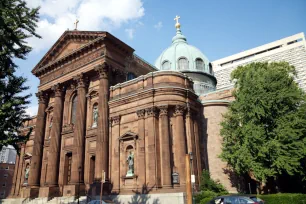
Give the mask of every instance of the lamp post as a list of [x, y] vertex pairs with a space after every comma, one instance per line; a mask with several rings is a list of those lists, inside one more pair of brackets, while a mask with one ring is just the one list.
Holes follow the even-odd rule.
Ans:
[[82, 176], [80, 176], [82, 168], [79, 166], [78, 169], [79, 174], [78, 185], [78, 202], [77, 203], [79, 204], [80, 190], [80, 177]]
[[191, 177], [192, 191], [192, 203], [195, 204], [194, 195], [194, 190], [195, 176], [193, 170], [193, 153], [191, 152], [189, 152], [190, 158], [190, 165]]

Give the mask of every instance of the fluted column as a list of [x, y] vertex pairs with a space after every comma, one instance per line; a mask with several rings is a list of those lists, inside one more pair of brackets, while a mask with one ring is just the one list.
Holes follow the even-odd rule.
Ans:
[[146, 182], [149, 188], [150, 187], [156, 186], [157, 182], [156, 177], [157, 177], [156, 172], [157, 174], [156, 163], [156, 136], [155, 138], [156, 130], [155, 123], [156, 113], [156, 109], [155, 107], [151, 107], [146, 109], [145, 128], [145, 158], [146, 166], [145, 164], [146, 174]]
[[137, 110], [138, 122], [138, 127], [139, 145], [137, 149], [137, 173], [138, 177], [137, 182], [138, 186], [142, 187], [142, 186], [146, 184], [146, 173], [145, 146], [145, 123], [144, 119], [145, 115], [145, 110], [143, 109], [139, 110]]
[[185, 134], [184, 121], [184, 117], [183, 117], [185, 110], [185, 106], [180, 105], [176, 105], [175, 108], [175, 112], [174, 114], [176, 118], [175, 119], [175, 126], [174, 145], [174, 149], [175, 147], [174, 154], [174, 160], [175, 166], [179, 174], [180, 184], [181, 185], [185, 185], [186, 183], [185, 161], [186, 149]]
[[53, 90], [55, 94], [53, 111], [53, 119], [51, 133], [49, 152], [48, 161], [48, 166], [46, 179], [46, 183], [49, 187], [56, 186], [58, 185], [59, 163], [60, 154], [61, 140], [62, 121], [63, 113], [63, 98], [64, 88], [62, 85], [58, 84], [52, 87], [52, 91]]
[[75, 149], [74, 154], [72, 158], [71, 181], [72, 184], [83, 183], [84, 183], [84, 162], [85, 148], [86, 114], [86, 105], [87, 99], [86, 101], [87, 85], [88, 80], [87, 77], [82, 73], [74, 77], [75, 82], [76, 80], [77, 86], [77, 99], [76, 118], [74, 130], [74, 145]]
[[161, 156], [162, 176], [162, 185], [165, 186], [171, 186], [171, 172], [170, 153], [170, 142], [169, 127], [168, 110], [168, 106], [159, 106], [159, 111], [160, 109], [159, 116], [160, 135], [161, 151]]
[[100, 180], [101, 182], [102, 174], [102, 170], [104, 170], [105, 171], [106, 179], [108, 179], [108, 152], [109, 154], [108, 146], [109, 148], [108, 139], [109, 135], [108, 134], [109, 129], [108, 124], [109, 126], [108, 117], [108, 111], [109, 89], [109, 70], [110, 68], [108, 64], [104, 63], [101, 65], [99, 65], [94, 69], [98, 72], [99, 76], [99, 96], [98, 109], [99, 113], [98, 124], [98, 130], [96, 144], [96, 155], [95, 176], [95, 180], [99, 182]]
[[197, 172], [194, 172], [198, 174], [197, 175], [198, 184], [200, 184], [200, 182], [202, 171], [201, 161], [200, 144], [200, 136], [199, 129], [198, 125], [199, 117], [200, 116], [196, 115], [194, 117], [194, 127], [195, 143], [195, 150], [196, 162], [196, 166]]
[[112, 178], [111, 181], [113, 185], [113, 191], [118, 192], [120, 188], [120, 147], [119, 143], [120, 131], [120, 116], [116, 116], [112, 118], [112, 157], [111, 164], [112, 170], [111, 174]]
[[20, 158], [18, 154], [16, 155], [15, 164], [14, 173], [13, 177], [12, 186], [10, 194], [10, 196], [14, 196], [15, 194], [15, 189], [16, 185], [17, 177], [19, 166], [19, 160]]
[[15, 191], [15, 195], [18, 196], [20, 192], [20, 188], [22, 181], [23, 166], [24, 162], [23, 158], [25, 153], [25, 145], [23, 145], [25, 144], [21, 145], [20, 153], [20, 157], [19, 161], [18, 170], [16, 182]]
[[30, 171], [29, 174], [28, 185], [32, 187], [36, 186], [36, 187], [40, 186], [40, 180], [41, 168], [43, 152], [44, 137], [45, 129], [46, 113], [45, 111], [47, 107], [48, 99], [48, 95], [44, 92], [39, 92], [35, 95], [38, 97], [39, 106], [37, 116], [35, 131], [35, 133], [33, 141], [34, 142], [33, 147], [33, 151], [31, 161]]

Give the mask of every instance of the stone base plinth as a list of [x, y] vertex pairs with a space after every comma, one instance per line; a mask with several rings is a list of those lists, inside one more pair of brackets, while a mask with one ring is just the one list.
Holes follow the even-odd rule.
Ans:
[[39, 192], [39, 197], [56, 197], [61, 196], [60, 190], [58, 186], [53, 186], [55, 187], [40, 187]]
[[73, 184], [69, 185], [65, 185], [63, 189], [63, 196], [84, 196], [85, 194], [85, 185], [83, 184], [77, 185], [79, 184]]
[[22, 197], [27, 198], [34, 198], [38, 197], [39, 193], [39, 187], [26, 187], [23, 191]]

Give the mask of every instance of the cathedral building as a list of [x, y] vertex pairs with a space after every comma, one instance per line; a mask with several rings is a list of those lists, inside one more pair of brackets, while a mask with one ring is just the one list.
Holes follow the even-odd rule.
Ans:
[[[237, 192], [237, 180], [228, 166], [218, 156], [221, 152], [220, 123], [229, 103], [233, 100], [231, 89], [216, 90], [217, 82], [212, 65], [204, 54], [198, 49], [188, 44], [186, 38], [182, 33], [176, 16], [176, 35], [172, 38], [172, 43], [157, 59], [154, 66], [134, 54], [134, 49], [107, 32], [80, 31], [76, 30], [64, 32], [61, 36], [34, 68], [32, 72], [40, 81], [37, 95], [39, 104], [37, 116], [26, 122], [22, 130], [25, 134], [33, 127], [31, 137], [25, 144], [21, 144], [21, 155], [17, 156], [11, 198], [46, 198], [85, 195], [98, 198], [101, 192], [105, 195], [115, 196], [123, 203], [128, 203], [134, 194], [151, 194], [149, 199], [158, 198], [163, 203], [183, 203], [187, 180], [185, 154], [191, 154], [191, 174], [195, 175], [194, 187], [195, 191], [199, 188], [200, 176], [203, 169], [208, 169], [213, 179], [218, 180], [231, 192]], [[101, 191], [101, 181], [104, 185]]]

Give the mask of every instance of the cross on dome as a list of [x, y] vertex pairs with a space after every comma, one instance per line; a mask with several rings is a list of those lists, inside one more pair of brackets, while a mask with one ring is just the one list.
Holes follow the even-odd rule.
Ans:
[[79, 20], [77, 18], [74, 24], [75, 25], [75, 29], [73, 30], [77, 30], [77, 26], [79, 22]]
[[176, 22], [175, 26], [177, 29], [180, 28], [180, 24], [178, 20], [180, 19], [180, 16], [176, 15], [176, 17], [174, 19]]

